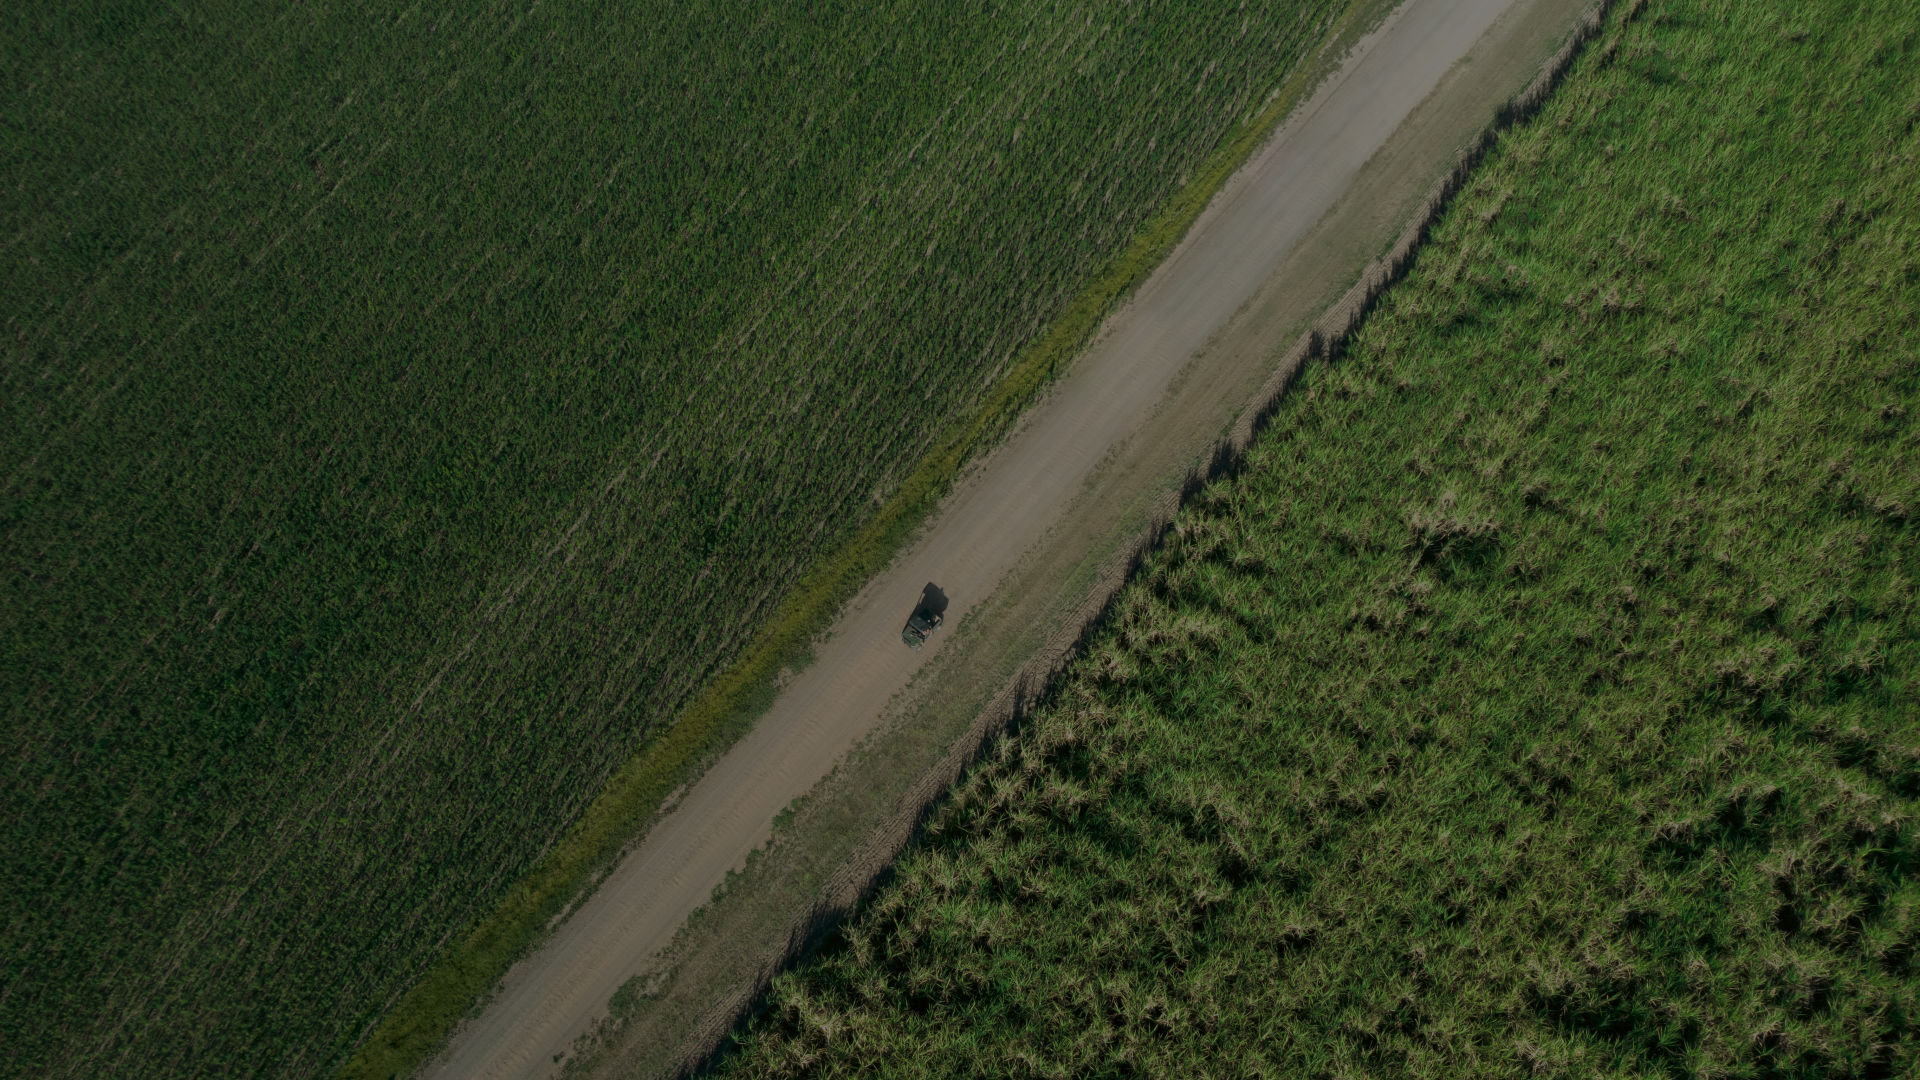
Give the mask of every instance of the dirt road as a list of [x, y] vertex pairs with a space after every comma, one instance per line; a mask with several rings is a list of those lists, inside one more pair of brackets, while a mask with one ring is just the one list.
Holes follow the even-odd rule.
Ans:
[[[1251, 352], [1225, 372], [1195, 362], [1227, 326], [1248, 323], [1246, 310], [1280, 273], [1297, 272], [1302, 243], [1341, 201], [1371, 158], [1392, 158], [1412, 116], [1474, 51], [1503, 48], [1517, 9], [1574, 6], [1557, 0], [1409, 0], [1370, 35], [1218, 196], [1184, 240], [1012, 436], [961, 483], [915, 542], [840, 615], [812, 665], [789, 682], [765, 717], [708, 772], [547, 943], [508, 974], [493, 999], [422, 1075], [450, 1079], [547, 1077], [576, 1038], [607, 1012], [608, 998], [667, 945], [684, 922], [771, 832], [775, 815], [817, 784], [879, 721], [896, 695], [954, 639], [956, 628], [1042, 550], [1080, 535], [1060, 525], [1098, 477], [1137, 476], [1142, 496], [1158, 490], [1165, 470], [1128, 466], [1175, 401], [1199, 415], [1230, 418], [1261, 375]], [[900, 627], [929, 581], [951, 598], [945, 625], [919, 653], [901, 645]], [[1488, 86], [1471, 106], [1488, 110], [1515, 86]]]

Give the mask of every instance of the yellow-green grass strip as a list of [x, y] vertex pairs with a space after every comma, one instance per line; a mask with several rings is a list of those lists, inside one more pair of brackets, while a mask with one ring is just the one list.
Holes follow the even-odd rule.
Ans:
[[[847, 543], [802, 579], [735, 664], [715, 677], [672, 725], [625, 764], [571, 830], [512, 888], [496, 909], [454, 942], [339, 1070], [342, 1078], [381, 1080], [409, 1075], [437, 1051], [453, 1028], [608, 862], [645, 828], [668, 795], [739, 736], [769, 701], [780, 669], [797, 661], [847, 600], [885, 565], [950, 488], [965, 464], [1000, 438], [1027, 405], [1071, 362], [1111, 310], [1170, 253], [1214, 196], [1320, 79], [1328, 49], [1298, 67], [1266, 105], [1228, 132], [1215, 152], [1024, 352], [978, 407], [949, 428], [893, 495]], [[1326, 40], [1337, 43], [1364, 13], [1378, 13], [1380, 4], [1357, 3], [1332, 25]]]

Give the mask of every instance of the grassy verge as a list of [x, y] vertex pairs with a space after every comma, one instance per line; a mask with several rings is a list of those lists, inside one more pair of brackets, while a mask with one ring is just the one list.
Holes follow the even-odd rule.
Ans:
[[1898, 3], [1753, 4], [1656, 0], [1625, 5], [1540, 118], [1507, 135], [1343, 357], [1307, 371], [1237, 477], [1216, 484], [1190, 508], [1054, 702], [975, 771], [896, 874], [815, 961], [783, 977], [727, 1075], [1896, 1076], [1913, 1071], [1920, 1002], [1920, 883], [1914, 879], [1920, 801], [1920, 531], [1920, 427], [1920, 101], [1907, 74], [1920, 53], [1920, 18]]
[[[1215, 194], [1327, 72], [1337, 56], [1327, 49], [1284, 82], [1267, 103], [1236, 125], [1197, 171], [1020, 356], [979, 406], [950, 428], [855, 536], [802, 580], [735, 664], [719, 674], [661, 737], [626, 763], [577, 824], [481, 924], [463, 936], [378, 1026], [340, 1073], [343, 1077], [380, 1078], [409, 1074], [439, 1048], [449, 1032], [506, 970], [538, 940], [548, 923], [591, 886], [598, 873], [650, 823], [663, 800], [741, 735], [770, 699], [780, 670], [800, 662], [809, 643], [869, 578], [886, 564], [943, 497], [966, 464], [1000, 438], [1024, 410], [1073, 359], [1107, 315], [1172, 251]], [[1335, 45], [1347, 42], [1392, 7], [1388, 3], [1354, 4], [1328, 33]]]

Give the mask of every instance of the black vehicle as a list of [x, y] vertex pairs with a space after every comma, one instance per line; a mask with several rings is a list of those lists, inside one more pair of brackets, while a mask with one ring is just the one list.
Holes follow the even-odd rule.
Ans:
[[943, 620], [943, 616], [929, 611], [922, 607], [917, 607], [910, 616], [902, 634], [902, 642], [917, 651], [932, 632]]
[[919, 602], [911, 614], [901, 634], [903, 643], [917, 651], [935, 629], [942, 623], [947, 602], [945, 595], [936, 585], [928, 583]]

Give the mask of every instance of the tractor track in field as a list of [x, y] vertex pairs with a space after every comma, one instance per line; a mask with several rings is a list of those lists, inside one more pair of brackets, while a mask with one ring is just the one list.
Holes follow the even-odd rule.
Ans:
[[[440, 1080], [548, 1077], [607, 1016], [609, 998], [633, 977], [648, 973], [694, 914], [772, 833], [776, 816], [831, 776], [854, 747], [937, 699], [976, 708], [1029, 650], [1075, 618], [1094, 584], [1086, 568], [1105, 561], [1150, 516], [1152, 504], [1217, 441], [1272, 373], [1283, 348], [1390, 243], [1428, 188], [1565, 37], [1587, 0], [1407, 0], [1366, 36], [1220, 192], [1178, 245], [1001, 446], [971, 468], [913, 541], [841, 611], [810, 665], [787, 681], [766, 715], [704, 774], [542, 946], [513, 967], [484, 1007], [420, 1074]], [[944, 625], [918, 653], [901, 646], [900, 627], [929, 581], [951, 598]], [[635, 1071], [634, 1041], [668, 1037], [635, 1028], [609, 1035], [600, 1049], [624, 1076]], [[740, 964], [700, 967], [701, 945], [681, 941], [677, 962], [736, 981]], [[724, 935], [724, 918], [704, 932]]]

